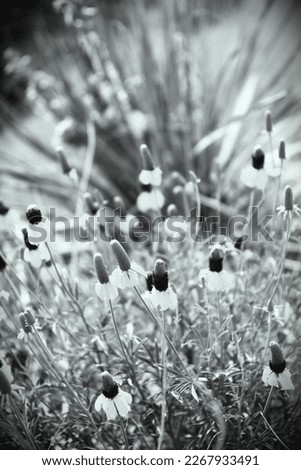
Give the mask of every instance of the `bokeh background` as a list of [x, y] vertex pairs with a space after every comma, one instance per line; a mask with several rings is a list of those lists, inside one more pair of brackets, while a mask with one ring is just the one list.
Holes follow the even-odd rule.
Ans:
[[[179, 181], [175, 171], [186, 177], [191, 169], [202, 179], [203, 208], [209, 212], [216, 207], [214, 199], [222, 200], [225, 215], [245, 210], [250, 196], [239, 180], [240, 171], [249, 161], [254, 145], [261, 144], [269, 158], [271, 143], [265, 130], [264, 113], [271, 109], [274, 124], [272, 139], [273, 152], [277, 153], [280, 140], [284, 139], [287, 146], [287, 159], [283, 183], [293, 183], [296, 200], [300, 198], [300, 126], [301, 118], [300, 1], [188, 0], [127, 0], [111, 1], [49, 0], [25, 2], [15, 1], [1, 7], [1, 37], [0, 170], [1, 198], [9, 205], [21, 210], [33, 200], [47, 210], [52, 206], [59, 207], [61, 216], [73, 213], [77, 203], [77, 193], [71, 180], [63, 175], [56, 149], [60, 145], [80, 176], [85, 173], [86, 187], [99, 189], [108, 201], [119, 195], [128, 209], [132, 209], [140, 189], [137, 177], [141, 166], [139, 145], [146, 142], [164, 171], [165, 193]], [[173, 202], [171, 194], [165, 204]]]

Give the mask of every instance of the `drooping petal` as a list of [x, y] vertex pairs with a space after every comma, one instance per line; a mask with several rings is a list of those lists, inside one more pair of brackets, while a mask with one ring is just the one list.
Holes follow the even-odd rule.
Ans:
[[160, 186], [162, 182], [162, 170], [158, 167], [157, 167], [152, 170], [147, 170], [143, 169], [140, 173], [139, 175], [139, 179], [140, 183], [144, 185], [148, 185], [150, 184], [153, 186]]
[[134, 261], [132, 261], [131, 264], [131, 269], [136, 272], [144, 276], [145, 277], [147, 277], [147, 273], [146, 272], [139, 264]]
[[125, 402], [129, 405], [132, 403], [132, 397], [130, 393], [124, 391], [119, 388], [119, 393]]
[[105, 398], [103, 394], [100, 394], [97, 398], [94, 405], [96, 411], [99, 412], [100, 412], [100, 411], [103, 406], [103, 405]]
[[265, 188], [268, 180], [268, 176], [265, 170], [263, 169], [258, 170], [252, 167], [253, 166], [249, 166], [243, 170], [240, 178], [243, 183], [247, 186], [251, 188], [255, 188], [259, 189], [263, 191]]
[[273, 386], [278, 387], [278, 383], [277, 381], [276, 374], [272, 371], [271, 370], [269, 366], [265, 366], [263, 370], [263, 372], [262, 379], [265, 385]]
[[130, 407], [129, 404], [128, 404], [120, 393], [120, 390], [118, 394], [113, 400], [117, 408], [118, 412], [122, 417], [126, 417], [130, 411]]
[[95, 291], [98, 297], [102, 300], [108, 299], [110, 300], [114, 300], [118, 295], [118, 290], [113, 284], [109, 283], [111, 282], [102, 284], [98, 281], [95, 285]]
[[107, 420], [115, 419], [117, 415], [117, 412], [114, 404], [114, 400], [113, 399], [109, 399], [105, 397], [104, 396], [104, 400], [102, 404], [103, 409], [107, 417]]
[[286, 369], [281, 373], [279, 374], [277, 378], [283, 390], [293, 390], [294, 388], [294, 386], [291, 380], [291, 374], [289, 370], [287, 369]]
[[40, 254], [39, 249], [35, 250], [30, 250], [26, 248], [24, 251], [24, 260], [30, 263], [33, 267], [38, 268], [41, 266], [42, 262]]
[[[121, 289], [128, 288], [132, 287], [132, 282], [129, 271], [123, 271], [118, 267], [116, 267], [112, 273], [110, 277], [110, 282], [111, 280], [112, 284]], [[138, 279], [138, 276], [136, 273], [132, 272], [134, 277], [135, 273], [137, 277]]]

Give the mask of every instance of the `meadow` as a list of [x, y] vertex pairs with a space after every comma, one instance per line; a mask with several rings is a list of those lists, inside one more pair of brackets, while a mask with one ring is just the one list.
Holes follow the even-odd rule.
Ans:
[[299, 449], [301, 440], [300, 257], [300, 119], [301, 115], [299, 9], [295, 1], [227, 1], [222, 3], [197, 0], [90, 2], [57, 0], [53, 2], [55, 26], [39, 15], [25, 42], [12, 41], [5, 50], [1, 95], [0, 230], [0, 449], [171, 449], [210, 450]]

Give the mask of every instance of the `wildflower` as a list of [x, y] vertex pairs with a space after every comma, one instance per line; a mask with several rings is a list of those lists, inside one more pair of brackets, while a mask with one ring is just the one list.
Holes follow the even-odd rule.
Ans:
[[291, 390], [295, 388], [291, 380], [291, 375], [290, 371], [286, 367], [286, 362], [284, 358], [283, 353], [279, 344], [275, 341], [271, 341], [270, 344], [272, 358], [269, 363], [269, 366], [265, 366], [263, 370], [263, 374], [262, 379], [265, 385], [279, 387], [285, 390]]
[[199, 281], [202, 287], [203, 279], [206, 279], [207, 288], [213, 292], [217, 292], [230, 289], [232, 287], [233, 281], [231, 274], [227, 271], [223, 269], [223, 251], [220, 245], [213, 248], [209, 256], [209, 268], [201, 270], [199, 274]]
[[10, 393], [12, 388], [11, 383], [12, 383], [14, 378], [13, 377], [11, 373], [11, 368], [7, 364], [4, 359], [0, 355], [0, 391], [3, 395], [8, 394]]
[[146, 272], [136, 263], [130, 260], [125, 250], [117, 240], [112, 240], [110, 243], [119, 266], [115, 268], [111, 275], [111, 282], [117, 287], [122, 289], [124, 288], [136, 286], [138, 283], [138, 273], [146, 277]]
[[22, 231], [25, 245], [24, 254], [24, 260], [29, 263], [36, 268], [40, 268], [43, 262], [49, 262], [51, 259], [50, 255], [44, 243], [38, 244], [34, 244], [30, 243], [27, 229], [23, 227]]
[[100, 253], [94, 254], [94, 261], [95, 269], [97, 276], [98, 280], [95, 286], [95, 291], [98, 297], [103, 300], [114, 300], [118, 295], [118, 291], [116, 287], [111, 283], [107, 270], [102, 257]]
[[132, 401], [132, 396], [128, 393], [123, 391], [113, 379], [113, 377], [106, 371], [101, 374], [102, 382], [102, 392], [96, 400], [95, 403], [95, 408], [98, 413], [102, 407], [108, 420], [116, 418], [118, 414], [122, 417], [126, 417], [130, 411], [130, 405]]
[[285, 141], [281, 140], [283, 141], [280, 141], [279, 148], [279, 153], [278, 151], [279, 159], [282, 161], [286, 159], [286, 154]]
[[291, 187], [291, 186], [287, 185], [285, 189], [284, 196], [284, 205], [279, 206], [277, 209], [279, 215], [282, 214], [285, 221], [287, 217], [291, 218], [293, 214], [297, 215], [298, 217], [301, 213], [301, 209], [300, 209], [297, 204], [294, 204], [294, 200], [293, 191]]
[[155, 167], [154, 162], [151, 155], [147, 145], [143, 144], [140, 148], [140, 151], [143, 162], [143, 169], [140, 173], [139, 178], [140, 184], [145, 185], [160, 186], [162, 182], [162, 171], [159, 167]]
[[264, 168], [264, 164], [265, 156], [263, 151], [260, 146], [255, 146], [252, 156], [252, 166], [249, 166], [242, 171], [240, 180], [247, 186], [251, 188], [256, 188], [262, 191], [264, 191], [266, 185], [268, 180], [268, 175]]
[[43, 216], [41, 210], [35, 205], [29, 205], [26, 211], [26, 217], [29, 223], [28, 226], [28, 238], [29, 242], [33, 244], [38, 243], [49, 240], [50, 230], [50, 224], [48, 219]]
[[11, 227], [18, 225], [19, 221], [19, 216], [17, 212], [13, 209], [8, 208], [1, 200], [0, 202], [0, 231], [3, 230], [7, 230]]
[[32, 325], [28, 324], [26, 320], [25, 314], [23, 312], [19, 314], [19, 318], [21, 326], [20, 333], [19, 331], [18, 338], [19, 340], [23, 340], [27, 338], [27, 336], [33, 332]]
[[155, 264], [152, 278], [153, 286], [150, 293], [150, 299], [152, 304], [159, 307], [163, 310], [171, 309], [172, 310], [176, 309], [178, 302], [176, 293], [172, 289], [169, 285], [168, 278], [168, 273], [162, 260], [158, 259]]
[[140, 212], [146, 213], [150, 211], [157, 211], [164, 206], [165, 200], [163, 193], [157, 188], [153, 188], [151, 184], [146, 185], [142, 184], [141, 187], [142, 191], [138, 196], [136, 202], [137, 207]]

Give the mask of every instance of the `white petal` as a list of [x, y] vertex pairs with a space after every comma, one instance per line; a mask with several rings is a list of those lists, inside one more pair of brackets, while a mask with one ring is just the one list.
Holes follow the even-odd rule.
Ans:
[[293, 390], [294, 388], [294, 386], [291, 380], [291, 374], [289, 370], [287, 369], [286, 368], [283, 372], [278, 375], [278, 381], [283, 389], [288, 390]]
[[34, 250], [30, 250], [26, 248], [24, 252], [24, 259], [30, 263], [33, 267], [38, 268], [41, 266], [42, 262], [41, 257], [39, 251], [39, 249]]
[[165, 202], [165, 198], [163, 194], [160, 190], [155, 188], [151, 192], [153, 200], [153, 209], [156, 210], [159, 208], [161, 209], [163, 206]]
[[272, 371], [271, 370], [269, 366], [265, 366], [263, 370], [263, 372], [262, 379], [265, 385], [274, 386], [278, 387], [277, 379], [276, 378], [276, 374]]
[[149, 212], [152, 208], [152, 199], [150, 195], [150, 192], [142, 191], [138, 196], [136, 202], [137, 207], [139, 211], [144, 212]]
[[118, 394], [113, 400], [115, 404], [120, 415], [120, 416], [125, 417], [127, 416], [130, 411], [130, 407], [120, 394], [119, 392]]
[[110, 283], [111, 282], [102, 284], [98, 281], [95, 286], [95, 291], [98, 297], [103, 300], [107, 299], [114, 300], [118, 295], [118, 291], [116, 287]]
[[[128, 273], [127, 271], [123, 271], [118, 267], [116, 268], [115, 268], [110, 277], [110, 282], [111, 280], [112, 284], [121, 289], [132, 287], [132, 283]], [[134, 271], [133, 274], [135, 274]]]
[[240, 177], [241, 181], [247, 186], [251, 188], [253, 188], [257, 186], [259, 170], [254, 169], [252, 166], [249, 166], [243, 170]]
[[132, 403], [132, 397], [129, 393], [124, 391], [119, 388], [119, 393], [125, 402], [129, 405]]
[[265, 188], [267, 184], [268, 180], [268, 176], [264, 169], [257, 171], [258, 175], [257, 177], [256, 188], [262, 191], [264, 191]]
[[204, 281], [207, 286], [208, 280], [209, 269], [201, 269], [198, 276], [199, 284], [200, 282], [201, 287], [203, 287], [203, 279]]
[[94, 406], [96, 411], [99, 412], [100, 412], [100, 411], [103, 406], [105, 398], [103, 394], [102, 394], [98, 396], [95, 402]]
[[115, 419], [117, 415], [117, 412], [114, 405], [114, 401], [105, 397], [104, 398], [103, 405], [103, 409], [106, 414], [108, 420]]
[[39, 246], [38, 250], [40, 251], [40, 255], [41, 259], [47, 261], [45, 262], [50, 261], [51, 258], [48, 250], [45, 244], [46, 243], [41, 243]]
[[138, 264], [134, 261], [132, 261], [131, 264], [131, 269], [136, 272], [144, 276], [145, 277], [147, 277], [147, 274], [143, 268]]
[[147, 170], [143, 169], [140, 173], [139, 176], [139, 180], [141, 184], [146, 185], [152, 184], [152, 174], [153, 170]]
[[222, 285], [225, 287], [222, 287], [226, 290], [231, 289], [234, 285], [234, 277], [232, 273], [230, 273], [226, 270], [222, 270], [219, 274], [218, 272]]

